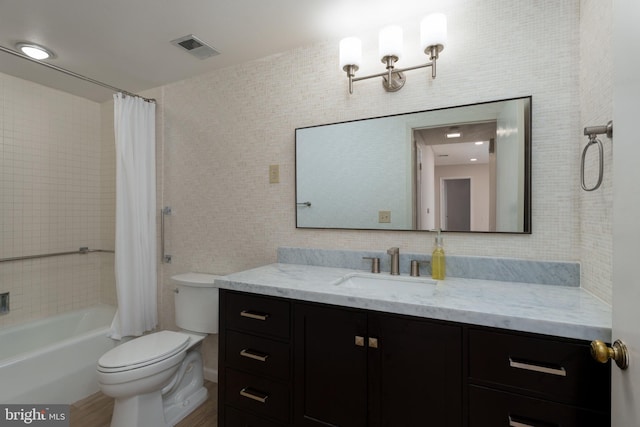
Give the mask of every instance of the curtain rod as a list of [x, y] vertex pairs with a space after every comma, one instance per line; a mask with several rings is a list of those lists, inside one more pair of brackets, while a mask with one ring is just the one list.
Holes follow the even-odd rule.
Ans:
[[138, 97], [148, 102], [156, 103], [156, 100], [151, 98], [146, 98], [136, 94], [85, 76], [66, 69], [58, 66], [35, 59], [19, 52], [0, 45], [0, 51], [2, 51], [32, 62], [36, 63], [63, 73], [76, 78], [98, 85], [116, 92], [120, 92], [128, 96]]

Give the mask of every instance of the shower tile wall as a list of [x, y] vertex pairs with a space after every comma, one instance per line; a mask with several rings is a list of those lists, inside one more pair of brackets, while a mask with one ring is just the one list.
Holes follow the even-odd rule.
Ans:
[[[103, 213], [113, 210], [110, 193], [103, 197], [113, 172], [101, 163], [109, 149], [102, 148], [100, 104], [42, 86], [11, 76], [0, 74], [0, 258], [75, 250], [83, 246], [109, 248], [109, 239], [104, 239], [102, 221], [113, 218]], [[0, 326], [47, 316], [100, 303], [103, 262], [111, 254], [89, 254], [0, 263], [0, 292], [11, 292], [11, 312], [0, 317]]]

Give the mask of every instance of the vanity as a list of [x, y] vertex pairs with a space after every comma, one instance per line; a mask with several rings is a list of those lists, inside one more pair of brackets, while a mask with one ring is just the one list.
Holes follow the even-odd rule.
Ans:
[[460, 278], [453, 277], [435, 283], [423, 278], [408, 284], [391, 281], [392, 289], [360, 289], [344, 285], [346, 277], [374, 277], [366, 272], [345, 268], [280, 263], [232, 274], [215, 282], [220, 286], [219, 389], [219, 425], [224, 426], [475, 426], [577, 426], [610, 424], [610, 366], [592, 360], [588, 343], [595, 339], [611, 341], [611, 308], [578, 287]]

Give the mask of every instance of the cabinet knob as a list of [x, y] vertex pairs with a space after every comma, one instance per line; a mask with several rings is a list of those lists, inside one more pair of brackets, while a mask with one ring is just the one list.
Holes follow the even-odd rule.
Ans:
[[591, 356], [597, 361], [601, 363], [606, 363], [610, 359], [614, 360], [619, 368], [623, 369], [627, 369], [629, 362], [629, 354], [626, 345], [621, 340], [617, 340], [613, 343], [612, 347], [608, 347], [605, 343], [599, 340], [595, 340], [591, 342]]

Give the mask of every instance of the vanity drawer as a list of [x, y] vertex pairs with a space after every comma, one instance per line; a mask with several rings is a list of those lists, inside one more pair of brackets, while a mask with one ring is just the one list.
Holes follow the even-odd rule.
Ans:
[[492, 385], [502, 385], [519, 392], [524, 392], [550, 399], [609, 412], [610, 402], [610, 367], [596, 362], [591, 358], [589, 345], [585, 344], [499, 332], [474, 329], [469, 329], [469, 376], [471, 381]]
[[503, 426], [534, 427], [557, 427], [610, 426], [610, 417], [608, 413], [601, 413], [562, 404], [500, 391], [493, 390], [478, 386], [469, 386], [469, 427]]
[[285, 300], [247, 294], [240, 294], [225, 292], [226, 300], [226, 320], [228, 328], [288, 339], [290, 335], [290, 303]]
[[255, 374], [268, 376], [287, 381], [290, 375], [290, 348], [289, 344], [265, 338], [233, 331], [228, 331], [226, 335], [226, 361], [228, 366], [237, 369], [250, 372]]
[[287, 424], [289, 418], [290, 399], [289, 386], [287, 383], [282, 383], [231, 369], [227, 369], [225, 391], [227, 403], [241, 410], [245, 410], [256, 415], [269, 417]]
[[226, 415], [226, 419], [224, 427], [282, 427], [282, 425], [278, 424], [272, 422], [235, 409], [231, 407], [225, 407]]

